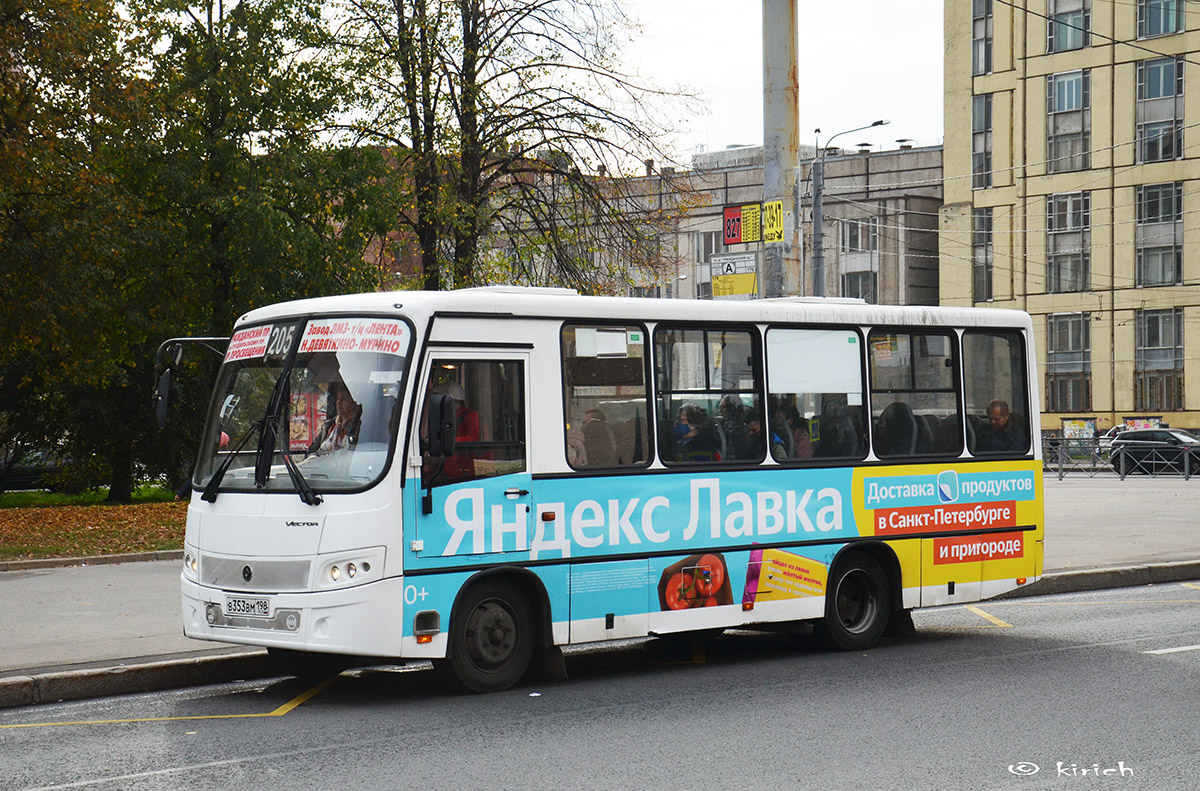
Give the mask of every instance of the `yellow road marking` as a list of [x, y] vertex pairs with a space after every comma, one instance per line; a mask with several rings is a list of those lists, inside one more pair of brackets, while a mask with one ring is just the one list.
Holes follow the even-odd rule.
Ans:
[[271, 712], [265, 713], [232, 714], [228, 715], [200, 715], [153, 718], [140, 718], [82, 721], [34, 723], [23, 723], [0, 725], [0, 729], [33, 728], [37, 727], [101, 725], [207, 720], [265, 718], [283, 716], [304, 703], [333, 684], [339, 678], [335, 676], [308, 690]]
[[1183, 586], [1194, 589], [1200, 590], [1200, 584], [1190, 583], [1181, 583]]
[[313, 697], [323, 691], [331, 685], [337, 680], [338, 676], [334, 676], [317, 685], [276, 709], [266, 716], [283, 716]]
[[1012, 628], [1011, 624], [1009, 624], [998, 618], [984, 611], [977, 606], [968, 604], [963, 606], [965, 609], [983, 618], [998, 627], [1003, 628]]

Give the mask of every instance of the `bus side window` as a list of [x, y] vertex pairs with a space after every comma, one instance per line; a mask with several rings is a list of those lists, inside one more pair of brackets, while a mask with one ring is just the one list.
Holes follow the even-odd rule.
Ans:
[[874, 450], [879, 458], [958, 455], [963, 447], [956, 367], [956, 339], [949, 333], [876, 330], [869, 335], [871, 402]]
[[1026, 360], [1020, 332], [969, 330], [963, 334], [963, 353], [966, 417], [968, 429], [968, 450], [974, 455], [1007, 454], [1023, 455], [1028, 452], [1030, 432]]
[[650, 408], [646, 378], [645, 329], [637, 325], [584, 326], [569, 324], [563, 326], [561, 341], [564, 391], [564, 421], [568, 462], [573, 468], [601, 468], [643, 466], [649, 462], [649, 444], [648, 419]]
[[678, 328], [658, 327], [655, 336], [655, 363], [657, 374], [657, 409], [659, 454], [664, 463], [757, 463], [765, 457], [768, 448], [783, 444], [772, 441], [771, 416], [763, 413], [761, 368], [757, 333], [746, 329]]
[[862, 344], [860, 335], [852, 329], [805, 329], [772, 327], [766, 334], [768, 393], [772, 416], [771, 427], [774, 434], [781, 437], [786, 454], [773, 453], [778, 460], [835, 459], [860, 459], [866, 454], [865, 403], [863, 396]]

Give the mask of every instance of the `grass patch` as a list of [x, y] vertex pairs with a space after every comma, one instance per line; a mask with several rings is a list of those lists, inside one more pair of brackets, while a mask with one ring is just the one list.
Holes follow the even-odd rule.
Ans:
[[87, 504], [76, 504], [57, 506], [29, 506], [0, 508], [0, 559], [6, 560], [66, 557], [80, 557], [182, 549], [188, 503], [173, 501], [173, 494], [167, 492], [167, 502], [147, 502], [118, 506]]
[[[0, 508], [56, 507], [69, 506], [103, 505], [107, 495], [107, 489], [77, 494], [66, 494], [37, 490], [0, 493]], [[135, 488], [132, 495], [133, 504], [164, 502], [174, 501], [174, 492], [157, 485], [146, 484]]]

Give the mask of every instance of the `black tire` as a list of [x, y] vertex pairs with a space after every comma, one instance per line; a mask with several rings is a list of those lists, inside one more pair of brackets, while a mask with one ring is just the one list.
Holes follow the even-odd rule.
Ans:
[[345, 655], [299, 651], [274, 647], [268, 647], [268, 653], [274, 665], [282, 674], [294, 676], [309, 681], [321, 681], [337, 675], [354, 664], [354, 658]]
[[434, 663], [443, 679], [451, 688], [478, 693], [501, 691], [514, 686], [528, 670], [533, 655], [535, 638], [532, 612], [525, 595], [510, 582], [486, 580], [468, 590], [451, 617], [447, 660]]
[[869, 649], [877, 643], [887, 628], [891, 612], [892, 596], [887, 577], [879, 563], [871, 555], [853, 551], [837, 561], [830, 574], [826, 592], [825, 617], [814, 624], [814, 634], [823, 645], [834, 650], [848, 651]]

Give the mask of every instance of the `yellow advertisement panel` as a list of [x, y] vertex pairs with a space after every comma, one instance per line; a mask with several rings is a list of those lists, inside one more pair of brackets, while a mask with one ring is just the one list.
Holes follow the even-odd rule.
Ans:
[[712, 276], [712, 292], [714, 297], [741, 295], [751, 295], [757, 293], [757, 276], [753, 273], [745, 273], [741, 274]]
[[743, 602], [753, 602], [774, 601], [824, 595], [828, 578], [828, 567], [819, 561], [779, 549], [752, 550], [747, 572], [747, 580]]
[[782, 200], [763, 202], [763, 242], [768, 243], [775, 243], [782, 242], [784, 238], [784, 216]]

